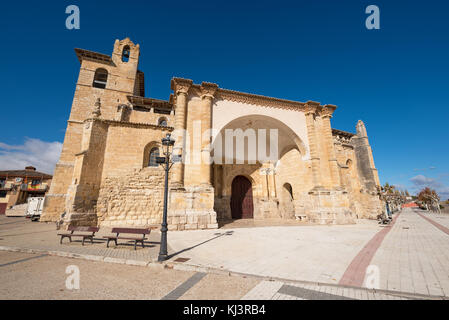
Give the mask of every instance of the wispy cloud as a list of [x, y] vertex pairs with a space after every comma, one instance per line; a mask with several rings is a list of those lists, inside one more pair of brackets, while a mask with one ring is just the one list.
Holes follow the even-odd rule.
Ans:
[[435, 166], [431, 166], [427, 168], [414, 168], [413, 171], [422, 171], [431, 170], [435, 170], [436, 168]]
[[436, 190], [436, 191], [440, 196], [440, 198], [444, 200], [449, 199], [449, 187], [437, 179], [432, 178], [424, 176], [425, 175], [418, 175], [410, 179], [411, 183], [412, 181], [414, 191], [417, 192], [426, 187], [428, 187]]
[[23, 169], [27, 166], [30, 165], [34, 166], [39, 171], [52, 174], [55, 166], [59, 158], [62, 148], [62, 143], [58, 142], [48, 142], [32, 138], [25, 138], [25, 141], [23, 145], [10, 145], [0, 142], [0, 170], [18, 170]]
[[393, 184], [393, 185], [396, 189], [400, 191], [404, 191], [407, 190], [406, 186], [402, 184]]

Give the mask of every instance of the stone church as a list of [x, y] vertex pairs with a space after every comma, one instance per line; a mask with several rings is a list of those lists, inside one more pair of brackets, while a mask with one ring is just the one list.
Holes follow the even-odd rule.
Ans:
[[74, 49], [81, 66], [60, 158], [55, 168], [52, 184], [46, 197], [41, 221], [60, 221], [62, 216], [65, 223], [75, 225], [124, 226], [146, 226], [160, 223], [162, 219], [164, 171], [156, 162], [156, 158], [165, 154], [161, 141], [169, 132], [176, 141], [172, 152], [183, 160], [174, 163], [170, 171], [168, 215], [169, 230], [217, 228], [220, 222], [232, 219], [299, 219], [321, 224], [339, 224], [354, 223], [356, 218], [375, 218], [384, 210], [378, 194], [379, 180], [364, 122], [358, 121], [355, 134], [331, 128], [331, 118], [337, 107], [330, 104], [322, 105], [315, 101], [299, 102], [224, 89], [213, 83], [196, 84], [187, 79], [175, 78], [171, 80], [172, 93], [167, 101], [145, 97], [144, 73], [138, 69], [140, 47], [127, 38], [115, 41], [112, 56], [81, 49]]

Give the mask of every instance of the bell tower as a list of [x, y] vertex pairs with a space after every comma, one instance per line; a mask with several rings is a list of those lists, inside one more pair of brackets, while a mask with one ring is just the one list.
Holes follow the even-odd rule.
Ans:
[[[69, 212], [72, 208], [67, 208], [68, 190], [73, 189], [79, 190], [84, 189], [79, 186], [85, 180], [79, 175], [85, 171], [83, 166], [76, 168], [88, 160], [81, 160], [89, 151], [84, 148], [91, 145], [88, 140], [92, 137], [102, 140], [103, 135], [107, 135], [107, 129], [103, 128], [98, 124], [103, 120], [116, 120], [117, 107], [129, 104], [127, 96], [140, 95], [144, 92], [143, 73], [138, 70], [140, 51], [140, 44], [135, 44], [128, 38], [121, 40], [115, 40], [111, 56], [100, 53], [82, 49], [74, 49], [81, 65], [65, 136], [62, 153], [54, 171], [52, 184], [44, 204], [44, 211], [40, 221], [58, 221], [62, 212]], [[100, 180], [102, 168], [98, 167], [95, 182], [89, 181], [89, 186], [95, 189]], [[102, 164], [101, 155], [98, 155], [97, 163]], [[101, 102], [101, 113], [95, 110]], [[97, 192], [92, 189], [90, 193]]]

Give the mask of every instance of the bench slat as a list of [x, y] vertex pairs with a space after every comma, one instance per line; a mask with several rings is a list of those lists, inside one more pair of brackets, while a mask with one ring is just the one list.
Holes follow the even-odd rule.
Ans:
[[129, 228], [113, 228], [111, 232], [112, 233], [121, 233], [138, 234], [149, 234], [151, 230], [147, 229]]
[[69, 226], [68, 229], [68, 231], [81, 232], [98, 232], [100, 228], [98, 227], [80, 226]]

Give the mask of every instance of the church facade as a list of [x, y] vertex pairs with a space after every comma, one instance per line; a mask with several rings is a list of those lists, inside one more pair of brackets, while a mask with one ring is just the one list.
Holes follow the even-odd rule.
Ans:
[[165, 152], [160, 140], [170, 133], [175, 142], [173, 153], [183, 160], [173, 164], [169, 177], [168, 230], [179, 230], [217, 228], [220, 221], [232, 219], [302, 219], [321, 224], [339, 224], [354, 223], [356, 218], [375, 218], [384, 210], [378, 191], [380, 184], [365, 126], [362, 121], [357, 122], [355, 134], [331, 128], [331, 118], [337, 106], [312, 101], [299, 102], [228, 90], [207, 82], [196, 84], [187, 79], [173, 78], [171, 82], [172, 93], [168, 101], [145, 97], [144, 73], [138, 69], [140, 47], [127, 38], [115, 41], [112, 56], [75, 48], [81, 67], [60, 158], [55, 168], [51, 187], [46, 197], [41, 221], [60, 221], [63, 212], [65, 223], [75, 225], [123, 226], [145, 226], [161, 223], [163, 204], [164, 170], [155, 160]]

